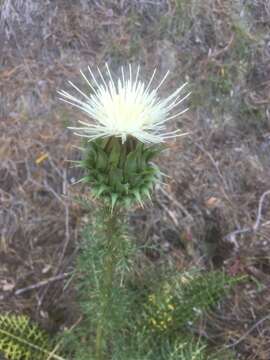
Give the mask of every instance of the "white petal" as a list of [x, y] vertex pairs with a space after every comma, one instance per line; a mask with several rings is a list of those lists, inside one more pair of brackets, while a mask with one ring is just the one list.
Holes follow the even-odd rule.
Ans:
[[105, 64], [109, 78], [107, 82], [100, 69], [96, 68], [102, 83], [98, 82], [90, 67], [88, 67], [91, 79], [88, 79], [84, 73], [80, 71], [82, 76], [90, 88], [91, 92], [89, 96], [86, 94], [70, 81], [69, 83], [84, 99], [83, 101], [65, 91], [59, 91], [62, 101], [68, 103], [86, 113], [92, 119], [88, 122], [79, 120], [80, 127], [72, 127], [78, 136], [88, 137], [90, 141], [99, 137], [106, 137], [113, 136], [120, 137], [124, 143], [129, 135], [135, 137], [140, 141], [148, 144], [163, 142], [167, 139], [182, 135], [180, 130], [166, 132], [165, 123], [181, 115], [188, 110], [188, 108], [172, 115], [171, 111], [180, 105], [191, 94], [188, 94], [182, 97], [181, 93], [186, 85], [186, 82], [165, 99], [160, 99], [158, 95], [158, 91], [169, 75], [169, 70], [165, 75], [156, 88], [150, 90], [154, 78], [157, 70], [154, 70], [150, 79], [147, 84], [139, 80], [140, 66], [137, 67], [134, 80], [131, 63], [128, 66], [128, 75], [126, 76], [123, 66], [121, 69], [121, 77], [114, 81], [111, 72], [107, 63]]

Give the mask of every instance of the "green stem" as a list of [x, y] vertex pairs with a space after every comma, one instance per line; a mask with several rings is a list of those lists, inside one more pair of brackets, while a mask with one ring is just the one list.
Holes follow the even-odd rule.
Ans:
[[116, 242], [119, 236], [115, 236], [117, 232], [117, 226], [119, 213], [116, 211], [111, 212], [111, 209], [105, 209], [105, 214], [107, 214], [107, 218], [104, 222], [104, 230], [106, 237], [106, 246], [107, 252], [105, 260], [104, 268], [102, 276], [102, 284], [104, 291], [103, 303], [101, 308], [102, 314], [97, 327], [96, 338], [96, 360], [103, 360], [106, 358], [104, 357], [103, 344], [105, 341], [107, 346], [109, 339], [106, 339], [106, 334], [104, 330], [109, 319], [110, 313], [110, 307], [114, 283], [117, 260], [117, 246]]
[[103, 327], [101, 322], [99, 322], [96, 334], [96, 358], [97, 360], [101, 360], [103, 359], [102, 348], [102, 343]]

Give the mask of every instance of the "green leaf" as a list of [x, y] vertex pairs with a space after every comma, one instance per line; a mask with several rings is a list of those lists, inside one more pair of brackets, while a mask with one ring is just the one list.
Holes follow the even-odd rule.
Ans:
[[86, 176], [80, 179], [81, 184], [82, 183], [89, 183], [87, 184], [91, 183], [92, 180], [90, 176]]
[[145, 186], [141, 188], [141, 193], [146, 196], [147, 196], [150, 201], [151, 199], [151, 195], [150, 194], [149, 187]]
[[142, 181], [142, 176], [140, 175], [135, 174], [137, 173], [131, 173], [127, 179], [127, 181], [134, 189], [134, 187], [138, 187], [141, 181]]
[[93, 146], [88, 150], [86, 157], [83, 161], [83, 167], [87, 168], [88, 169], [92, 169], [90, 168], [96, 167], [97, 157], [97, 153]]
[[150, 147], [146, 149], [144, 155], [146, 163], [147, 162], [148, 162], [154, 158], [155, 156], [159, 155], [163, 148], [159, 146], [154, 146]]
[[129, 193], [129, 190], [130, 186], [127, 182], [126, 184], [123, 184], [124, 193], [127, 194]]
[[124, 204], [127, 208], [130, 208], [133, 204], [135, 199], [133, 199], [135, 198], [130, 196], [126, 196], [123, 198]]
[[[111, 170], [109, 174], [109, 182], [112, 187], [116, 189], [124, 189], [123, 188], [123, 183], [122, 185], [123, 177], [123, 171], [120, 169], [111, 169]], [[122, 191], [122, 190], [118, 190], [120, 191]]]
[[48, 335], [43, 331], [36, 324], [32, 323], [28, 317], [21, 315], [17, 316], [17, 315], [6, 314], [0, 316], [0, 350], [5, 356], [7, 358], [11, 360], [33, 360], [31, 359], [39, 360], [49, 359], [65, 360], [60, 356], [54, 353], [53, 354], [54, 345], [49, 339]]
[[135, 173], [137, 169], [137, 155], [136, 151], [133, 151], [129, 153], [126, 159], [125, 168], [125, 175], [128, 176], [132, 173]]
[[111, 196], [111, 210], [112, 212], [114, 208], [118, 198], [118, 194], [114, 193], [112, 193]]
[[101, 149], [101, 147], [98, 151], [97, 156], [97, 160], [96, 167], [98, 170], [105, 171], [107, 169], [108, 163], [108, 157], [104, 150]]
[[125, 164], [126, 160], [127, 149], [126, 144], [123, 144], [121, 147], [119, 162], [119, 165], [118, 166], [123, 169]]
[[97, 172], [96, 181], [97, 184], [100, 185], [110, 185], [109, 182], [109, 177], [107, 173], [99, 172]]
[[156, 167], [152, 166], [148, 166], [143, 172], [143, 174], [148, 176], [149, 175], [157, 175], [159, 173], [159, 169]]
[[137, 158], [137, 170], [141, 171], [145, 166], [145, 162], [143, 156], [144, 145], [143, 143], [139, 143], [136, 148]]
[[143, 208], [143, 204], [141, 195], [139, 191], [137, 190], [133, 190], [133, 193], [136, 199], [140, 204]]
[[104, 192], [109, 190], [109, 187], [107, 185], [103, 184], [103, 185], [93, 187], [92, 190], [93, 195], [96, 197], [98, 197], [104, 193]]
[[109, 157], [109, 164], [113, 167], [117, 167], [117, 165], [118, 165], [121, 153], [121, 146], [118, 139], [114, 139], [115, 141], [113, 142]]

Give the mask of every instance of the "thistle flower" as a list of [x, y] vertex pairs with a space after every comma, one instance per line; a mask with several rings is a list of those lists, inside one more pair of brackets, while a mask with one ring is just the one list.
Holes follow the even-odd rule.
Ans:
[[139, 80], [140, 70], [139, 65], [134, 75], [130, 64], [127, 73], [121, 68], [122, 75], [114, 82], [108, 65], [106, 63], [106, 67], [109, 80], [106, 82], [104, 77], [99, 68], [97, 67], [101, 82], [97, 80], [89, 66], [90, 80], [81, 70], [81, 74], [93, 93], [87, 95], [69, 80], [69, 84], [81, 95], [82, 100], [74, 96], [63, 90], [58, 92], [61, 96], [61, 100], [70, 104], [78, 108], [87, 114], [91, 119], [89, 122], [85, 121], [78, 121], [81, 127], [70, 127], [70, 129], [75, 130], [75, 134], [89, 139], [89, 141], [100, 138], [115, 137], [121, 138], [123, 144], [127, 140], [128, 136], [138, 139], [140, 142], [150, 144], [161, 143], [170, 138], [186, 135], [179, 130], [171, 131], [166, 131], [166, 123], [171, 120], [185, 113], [188, 109], [173, 113], [171, 112], [180, 105], [190, 94], [188, 94], [182, 97], [182, 91], [187, 83], [185, 83], [166, 98], [162, 99], [158, 96], [158, 91], [170, 73], [167, 72], [157, 87], [151, 90], [150, 88], [156, 73], [156, 68], [147, 84]]
[[172, 114], [171, 112], [186, 99], [189, 95], [182, 97], [182, 90], [186, 85], [185, 83], [165, 99], [161, 99], [158, 94], [159, 89], [169, 74], [168, 71], [157, 87], [152, 90], [150, 88], [156, 73], [156, 69], [147, 84], [139, 80], [140, 70], [139, 65], [134, 75], [130, 64], [127, 73], [121, 68], [122, 75], [114, 82], [109, 68], [106, 63], [108, 82], [98, 68], [100, 83], [89, 67], [90, 79], [81, 71], [82, 76], [90, 88], [91, 92], [86, 94], [70, 81], [69, 83], [81, 96], [82, 100], [64, 91], [59, 91], [62, 100], [78, 108], [87, 114], [92, 119], [88, 121], [79, 121], [80, 127], [70, 127], [76, 134], [89, 140], [87, 146], [85, 146], [83, 159], [78, 164], [86, 170], [86, 176], [80, 180], [90, 185], [93, 195], [111, 206], [112, 211], [116, 204], [128, 207], [136, 203], [143, 205], [144, 198], [151, 198], [151, 193], [154, 185], [161, 175], [159, 168], [152, 163], [152, 159], [159, 154], [162, 148], [159, 144], [170, 138], [183, 135], [180, 130], [166, 131], [166, 122], [184, 113], [188, 109]]

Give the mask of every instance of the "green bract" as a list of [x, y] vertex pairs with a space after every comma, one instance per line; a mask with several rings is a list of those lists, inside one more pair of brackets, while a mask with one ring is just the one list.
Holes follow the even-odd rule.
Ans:
[[106, 139], [100, 139], [87, 143], [84, 159], [80, 162], [80, 166], [87, 170], [87, 175], [81, 180], [90, 185], [93, 195], [98, 198], [111, 205], [113, 210], [116, 204], [123, 205], [128, 207], [137, 202], [142, 205], [143, 199], [146, 197], [150, 198], [150, 193], [154, 185], [160, 174], [159, 168], [150, 162], [163, 149], [159, 146], [147, 146], [133, 138], [129, 137], [123, 145], [120, 139], [115, 137], [111, 137]]

